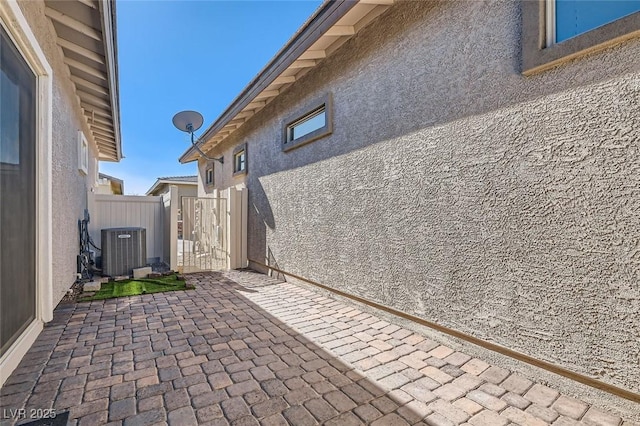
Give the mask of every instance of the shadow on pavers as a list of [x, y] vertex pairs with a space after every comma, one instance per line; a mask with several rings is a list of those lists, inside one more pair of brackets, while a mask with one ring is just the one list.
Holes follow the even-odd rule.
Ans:
[[[0, 413], [18, 409], [41, 409], [70, 410], [70, 424], [151, 424], [161, 422], [189, 424], [336, 424], [367, 424], [384, 417], [385, 423], [396, 425], [419, 423], [424, 416], [414, 410], [399, 396], [389, 393], [332, 354], [243, 296], [241, 292], [256, 292], [258, 288], [281, 283], [259, 273], [231, 271], [189, 274], [186, 278], [197, 286], [193, 291], [161, 293], [100, 301], [60, 305], [40, 336], [1, 390]], [[0, 424], [15, 425], [16, 419], [4, 418]]]

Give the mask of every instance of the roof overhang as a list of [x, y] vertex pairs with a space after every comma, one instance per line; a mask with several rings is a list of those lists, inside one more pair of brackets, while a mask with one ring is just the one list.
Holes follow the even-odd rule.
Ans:
[[[249, 119], [313, 68], [334, 52], [344, 43], [392, 5], [395, 0], [326, 0], [294, 35], [287, 44], [283, 47], [204, 133], [199, 139], [198, 145], [205, 152], [215, 147], [244, 124]], [[178, 159], [182, 164], [197, 160], [199, 155], [195, 147], [191, 147]]]
[[124, 193], [124, 181], [115, 177], [101, 173], [98, 174], [99, 179], [103, 179], [108, 181], [110, 186], [113, 193], [117, 195], [123, 195]]
[[93, 139], [98, 149], [99, 159], [105, 161], [119, 161], [122, 157], [120, 127], [117, 50], [115, 1], [111, 0], [100, 1], [92, 0], [45, 0], [45, 14], [50, 18], [56, 33], [56, 42], [62, 51], [64, 60], [68, 68], [77, 99], [91, 134], [86, 136]]
[[151, 188], [147, 191], [145, 195], [151, 195], [159, 188], [164, 185], [178, 185], [197, 186], [197, 181], [193, 182], [194, 181], [173, 180], [163, 179], [157, 179]]

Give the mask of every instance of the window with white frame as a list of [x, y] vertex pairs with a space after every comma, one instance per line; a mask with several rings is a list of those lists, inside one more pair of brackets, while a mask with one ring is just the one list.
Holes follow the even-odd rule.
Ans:
[[314, 101], [305, 106], [301, 111], [284, 122], [283, 129], [283, 136], [282, 149], [285, 151], [298, 147], [326, 136], [332, 133], [332, 99], [330, 95], [327, 95], [322, 98]]
[[640, 0], [534, 0], [521, 2], [523, 23], [522, 44], [523, 74], [531, 74], [554, 66], [583, 54], [595, 52], [640, 34]]
[[234, 161], [233, 170], [233, 175], [246, 174], [247, 172], [247, 164], [246, 143], [235, 148], [233, 154], [233, 163]]
[[208, 165], [206, 169], [205, 170], [205, 185], [210, 186], [214, 184], [214, 172], [213, 165]]
[[85, 175], [89, 174], [88, 173], [89, 161], [89, 149], [87, 140], [85, 136], [82, 131], [78, 131], [78, 168], [81, 173]]
[[[3, 242], [12, 241], [11, 250], [3, 251], [0, 263], [0, 280], [4, 294], [14, 294], [18, 297], [0, 297], [0, 306], [2, 330], [0, 334], [0, 381], [8, 377], [39, 333], [38, 325], [52, 320], [53, 311], [51, 266], [53, 246], [51, 236], [53, 220], [51, 176], [52, 166], [51, 155], [53, 71], [43, 51], [25, 18], [17, 1], [3, 1], [0, 10], [0, 167], [2, 186], [0, 193], [0, 226]], [[74, 141], [70, 140], [69, 149], [73, 150]]]

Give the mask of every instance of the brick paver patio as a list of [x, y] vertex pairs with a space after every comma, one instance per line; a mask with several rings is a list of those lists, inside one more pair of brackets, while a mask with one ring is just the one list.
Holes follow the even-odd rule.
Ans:
[[441, 345], [355, 307], [292, 284], [284, 283], [257, 273], [233, 271], [221, 273], [195, 274], [188, 279], [196, 282], [196, 290], [149, 295], [98, 302], [61, 305], [31, 350], [0, 391], [2, 425], [16, 423], [8, 417], [18, 409], [54, 409], [58, 412], [70, 411], [70, 424], [89, 425], [197, 425], [287, 425], [348, 425], [363, 424], [399, 426], [408, 424], [496, 426], [512, 424], [531, 425], [632, 425], [620, 418], [499, 367]]

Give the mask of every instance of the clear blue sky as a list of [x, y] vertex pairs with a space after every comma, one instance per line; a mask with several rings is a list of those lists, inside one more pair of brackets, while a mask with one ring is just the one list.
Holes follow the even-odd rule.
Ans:
[[100, 162], [100, 171], [125, 180], [125, 194], [144, 195], [159, 176], [196, 175], [195, 163], [184, 165], [178, 164], [178, 158], [189, 146], [189, 136], [173, 127], [171, 120], [175, 113], [187, 109], [199, 111], [204, 115], [204, 124], [198, 135], [219, 116], [248, 83], [267, 63], [316, 9], [322, 0], [274, 1], [143, 1], [118, 0], [117, 5], [117, 20], [122, 144], [125, 157], [120, 163]]

